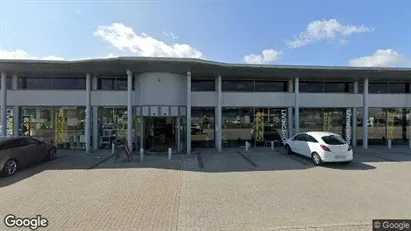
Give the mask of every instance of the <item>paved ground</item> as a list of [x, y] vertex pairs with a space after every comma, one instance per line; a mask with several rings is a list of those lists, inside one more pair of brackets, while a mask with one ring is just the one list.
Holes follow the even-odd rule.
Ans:
[[[12, 177], [0, 179], [0, 218], [11, 213], [21, 217], [32, 217], [38, 214], [49, 219], [50, 224], [48, 228], [38, 230], [331, 230], [371, 230], [371, 220], [377, 218], [411, 218], [411, 149], [397, 147], [392, 150], [371, 148], [368, 150], [356, 149], [356, 160], [349, 166], [335, 164], [317, 168], [308, 160], [300, 157], [284, 155], [282, 150], [254, 149], [249, 152], [234, 150], [227, 150], [223, 153], [217, 153], [211, 150], [196, 150], [192, 156], [174, 156], [171, 162], [164, 156], [146, 156], [143, 163], [139, 162], [138, 157], [131, 163], [126, 162], [124, 155], [116, 164], [112, 158], [102, 163], [111, 153], [103, 152], [86, 157], [80, 153], [70, 153], [54, 161], [27, 169]], [[0, 223], [0, 230], [8, 230], [4, 225]]]

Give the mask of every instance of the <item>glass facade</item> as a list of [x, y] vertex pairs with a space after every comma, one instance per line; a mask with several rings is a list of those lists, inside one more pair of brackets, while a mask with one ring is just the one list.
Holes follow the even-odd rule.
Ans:
[[[110, 90], [127, 91], [127, 77], [115, 77], [117, 78], [111, 77], [103, 77], [97, 79], [97, 89], [100, 90]], [[134, 91], [134, 78], [132, 78], [132, 88]]]
[[192, 148], [207, 147], [215, 147], [215, 109], [211, 107], [193, 107], [191, 111], [191, 138]]
[[301, 93], [352, 93], [353, 91], [353, 83], [351, 82], [331, 82], [305, 81], [301, 81], [299, 84], [299, 89]]
[[[410, 93], [410, 83], [389, 82], [369, 82], [369, 86], [368, 88], [369, 94], [405, 94]], [[359, 82], [358, 89], [359, 93], [362, 93], [363, 91], [364, 86], [363, 82]]]
[[191, 90], [195, 92], [200, 91], [214, 91], [216, 90], [215, 87], [216, 86], [215, 81], [214, 79], [192, 79], [191, 86]]
[[86, 81], [85, 77], [47, 77], [18, 77], [18, 89], [31, 90], [86, 90]]
[[235, 92], [287, 92], [288, 90], [288, 82], [286, 81], [275, 81], [253, 80], [223, 80], [222, 83], [222, 91]]
[[127, 139], [127, 130], [128, 126], [127, 119], [127, 107], [100, 107], [98, 110], [98, 117], [99, 139], [98, 137], [99, 143], [100, 148], [110, 149], [112, 141], [117, 138], [122, 138]]

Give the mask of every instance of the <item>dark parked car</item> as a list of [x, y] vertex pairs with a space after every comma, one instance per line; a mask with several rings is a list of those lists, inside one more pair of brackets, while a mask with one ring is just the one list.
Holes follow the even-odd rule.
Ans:
[[38, 140], [31, 137], [4, 137], [0, 139], [0, 167], [1, 171], [4, 175], [9, 176], [13, 175], [17, 170], [25, 167], [31, 164], [37, 163], [46, 160], [51, 160], [55, 159], [56, 155], [56, 148], [43, 142]]

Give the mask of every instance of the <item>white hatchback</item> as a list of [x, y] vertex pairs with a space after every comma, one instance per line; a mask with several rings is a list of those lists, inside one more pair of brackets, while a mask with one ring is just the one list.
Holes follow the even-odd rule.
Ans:
[[351, 146], [339, 135], [334, 133], [326, 132], [303, 132], [305, 133], [300, 133], [291, 138], [286, 140], [284, 144], [288, 154], [292, 154], [294, 153], [302, 155], [311, 158], [315, 165], [320, 165], [325, 162], [337, 162], [350, 163], [353, 159], [353, 152]]

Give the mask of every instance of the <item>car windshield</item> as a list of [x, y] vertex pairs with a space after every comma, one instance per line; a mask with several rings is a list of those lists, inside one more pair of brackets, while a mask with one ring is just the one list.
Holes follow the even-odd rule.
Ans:
[[345, 140], [342, 137], [334, 135], [330, 135], [326, 136], [323, 136], [322, 139], [326, 144], [331, 145], [339, 145], [346, 144]]

